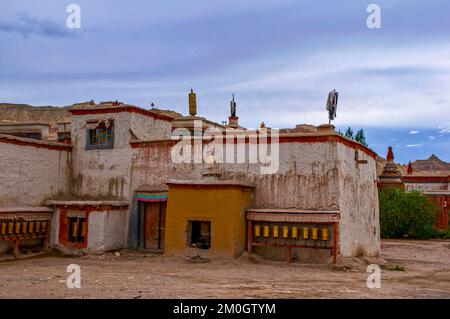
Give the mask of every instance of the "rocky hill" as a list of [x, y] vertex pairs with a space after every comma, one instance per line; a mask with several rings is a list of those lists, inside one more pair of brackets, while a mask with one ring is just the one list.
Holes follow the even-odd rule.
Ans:
[[0, 103], [0, 122], [34, 122], [34, 121], [50, 123], [50, 124], [55, 123], [69, 121], [70, 119], [70, 115], [68, 111], [69, 107], [42, 106], [36, 107], [26, 104], [20, 104]]
[[450, 163], [448, 163], [438, 158], [436, 155], [432, 154], [428, 159], [424, 160], [417, 160], [413, 162], [412, 163], [413, 170], [422, 171], [450, 171]]
[[[58, 107], [60, 106], [33, 106], [26, 104], [22, 104], [0, 103], [0, 122], [32, 122], [36, 121], [41, 122], [45, 122], [51, 124], [55, 124], [59, 122], [66, 122], [70, 121], [70, 115], [69, 110], [73, 108], [77, 108], [89, 106], [89, 102], [81, 102], [83, 103], [78, 103], [68, 106]], [[173, 111], [157, 109], [152, 109], [153, 112], [168, 115], [174, 118], [183, 116], [180, 114]]]
[[[438, 158], [436, 155], [432, 154], [428, 159], [422, 160], [417, 160], [412, 162], [413, 174], [416, 175], [450, 175], [450, 163], [444, 161]], [[381, 157], [377, 157], [377, 174], [380, 175], [387, 160]], [[407, 175], [407, 165], [396, 164], [398, 168], [402, 175]]]

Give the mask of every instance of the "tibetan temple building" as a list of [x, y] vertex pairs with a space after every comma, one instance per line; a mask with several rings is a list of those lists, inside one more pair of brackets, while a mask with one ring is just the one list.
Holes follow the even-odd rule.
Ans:
[[[175, 118], [164, 113], [118, 102], [91, 104], [71, 109], [70, 123], [60, 123], [56, 141], [44, 140], [46, 126], [28, 126], [25, 135], [13, 125], [5, 126], [0, 138], [0, 253], [12, 253], [18, 256], [22, 250], [33, 247], [75, 250], [95, 254], [127, 248], [160, 251], [169, 256], [202, 256], [208, 258], [237, 258], [244, 252], [261, 255], [265, 258], [320, 262], [332, 262], [338, 256], [378, 256], [380, 249], [380, 237], [376, 164], [376, 154], [366, 147], [337, 133], [332, 125], [300, 125], [292, 129], [276, 130], [262, 125], [257, 130], [244, 129], [239, 125], [234, 98], [231, 104], [230, 122], [219, 124], [197, 115], [196, 94], [192, 91], [189, 95], [189, 115]], [[212, 140], [224, 142], [211, 147]]]

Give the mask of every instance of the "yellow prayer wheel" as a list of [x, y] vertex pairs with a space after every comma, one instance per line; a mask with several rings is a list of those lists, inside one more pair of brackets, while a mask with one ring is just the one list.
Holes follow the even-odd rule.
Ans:
[[274, 238], [278, 238], [279, 234], [279, 228], [278, 226], [274, 226], [273, 229], [273, 236]]
[[8, 234], [13, 234], [14, 232], [14, 224], [13, 222], [9, 222], [8, 225]]
[[306, 240], [308, 239], [309, 235], [309, 229], [308, 227], [304, 227], [303, 230], [303, 239]]
[[267, 238], [268, 236], [269, 238], [269, 226], [265, 225], [263, 228], [263, 236]]
[[29, 233], [33, 233], [34, 231], [34, 222], [32, 221], [30, 221], [28, 225], [29, 226], [28, 231]]
[[17, 234], [21, 233], [21, 222], [16, 222], [15, 225], [15, 233]]
[[327, 228], [322, 228], [322, 240], [327, 241], [329, 238], [329, 232]]
[[312, 238], [313, 240], [317, 240], [318, 238], [318, 228], [312, 228]]
[[85, 221], [83, 221], [81, 225], [81, 235], [82, 237], [86, 237], [87, 231], [87, 222]]
[[286, 239], [287, 237], [288, 239], [289, 233], [289, 227], [287, 226], [283, 226], [283, 232], [282, 237]]
[[38, 233], [41, 232], [41, 221], [36, 221], [35, 227], [35, 231]]
[[78, 219], [77, 222], [73, 223], [72, 226], [72, 237], [78, 237], [79, 221]]
[[47, 230], [47, 221], [42, 221], [41, 226], [41, 230], [44, 234]]
[[297, 239], [298, 237], [298, 228], [297, 226], [293, 226], [292, 228], [292, 232], [291, 236], [293, 239]]
[[260, 225], [255, 225], [254, 228], [254, 236], [256, 237], [260, 237], [261, 235], [261, 230]]
[[29, 224], [25, 221], [23, 222], [22, 223], [22, 233], [27, 233], [28, 225]]
[[4, 235], [6, 234], [7, 227], [7, 223], [6, 222], [2, 222], [1, 225], [1, 234]]

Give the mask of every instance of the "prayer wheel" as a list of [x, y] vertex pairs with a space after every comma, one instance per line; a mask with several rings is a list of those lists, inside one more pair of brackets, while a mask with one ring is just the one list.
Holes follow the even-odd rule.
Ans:
[[29, 224], [25, 221], [23, 222], [22, 223], [22, 233], [25, 233], [23, 234], [27, 233], [28, 225]]
[[81, 235], [82, 237], [86, 237], [87, 233], [87, 222], [85, 221], [83, 221], [81, 225]]
[[28, 226], [28, 231], [29, 233], [33, 233], [34, 231], [34, 221], [30, 221], [28, 224], [29, 228]]
[[297, 239], [298, 237], [298, 228], [297, 226], [293, 226], [292, 228], [292, 232], [291, 236], [293, 239]]
[[317, 240], [318, 238], [318, 228], [312, 228], [312, 238], [313, 240]]
[[269, 238], [269, 226], [267, 225], [266, 224], [263, 228], [263, 236], [267, 238], [268, 236]]
[[7, 224], [6, 222], [2, 222], [1, 225], [1, 234], [4, 235], [6, 234], [7, 228]]
[[78, 218], [76, 222], [72, 224], [72, 237], [78, 237], [79, 224], [79, 220]]
[[260, 225], [255, 225], [254, 228], [254, 235], [255, 237], [259, 237], [261, 236], [261, 232]]
[[326, 241], [329, 240], [329, 232], [327, 228], [322, 228], [322, 240]]
[[283, 226], [283, 231], [282, 236], [284, 239], [288, 238], [289, 234], [289, 227], [287, 226]]
[[9, 222], [8, 225], [8, 234], [13, 234], [14, 232], [14, 224], [13, 222]]
[[279, 234], [279, 228], [276, 224], [273, 228], [273, 236], [274, 238], [278, 238]]
[[303, 230], [303, 239], [306, 240], [308, 239], [309, 235], [309, 229], [308, 227], [304, 227]]
[[21, 222], [16, 222], [15, 225], [15, 233], [17, 234], [21, 233]]
[[40, 233], [41, 231], [41, 221], [36, 221], [35, 228], [36, 233]]
[[41, 226], [41, 232], [45, 233], [47, 230], [47, 221], [42, 221]]

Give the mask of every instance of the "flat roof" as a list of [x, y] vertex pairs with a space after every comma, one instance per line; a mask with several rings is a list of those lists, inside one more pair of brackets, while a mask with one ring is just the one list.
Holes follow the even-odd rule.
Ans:
[[0, 134], [0, 142], [18, 145], [25, 146], [30, 146], [55, 150], [72, 151], [72, 145], [52, 141], [44, 140], [40, 140], [29, 138], [17, 137], [12, 135], [4, 134]]
[[434, 190], [432, 191], [423, 191], [424, 194], [429, 195], [445, 195], [450, 196], [450, 190]]
[[341, 212], [338, 210], [305, 210], [299, 209], [271, 208], [255, 208], [251, 209], [247, 209], [247, 212], [264, 213], [280, 213], [299, 214], [338, 214]]
[[[377, 158], [377, 154], [367, 147], [355, 141], [349, 139], [333, 131], [317, 131], [319, 132], [305, 133], [280, 133], [278, 136], [279, 143], [314, 143], [333, 142], [337, 142], [354, 149], [354, 150], [358, 150], [375, 159]], [[160, 139], [136, 140], [131, 141], [130, 144], [134, 147], [140, 147], [148, 144], [181, 140], [183, 138], [179, 136], [173, 136], [172, 138]], [[224, 138], [233, 139], [240, 137], [244, 139], [245, 143], [249, 143], [249, 137], [257, 137], [257, 134], [251, 133], [253, 130], [248, 130], [243, 134], [238, 133], [230, 136], [224, 135]], [[191, 136], [192, 139], [200, 139], [206, 141], [211, 141], [211, 137], [207, 136]], [[266, 136], [271, 139], [270, 131]]]
[[0, 207], [0, 213], [5, 213], [24, 212], [53, 212], [53, 209], [50, 208], [45, 206], [34, 206], [32, 207]]
[[0, 126], [30, 126], [35, 125], [50, 126], [50, 124], [46, 122], [0, 122]]
[[126, 104], [113, 105], [109, 104], [98, 104], [93, 106], [86, 106], [74, 108], [69, 110], [70, 113], [74, 115], [99, 114], [117, 113], [124, 112], [136, 113], [152, 117], [152, 118], [171, 122], [174, 118], [170, 116], [149, 110], [141, 108], [137, 106]]
[[52, 206], [105, 206], [103, 205], [112, 206], [128, 206], [130, 202], [126, 201], [106, 200], [93, 201], [89, 200], [88, 201], [78, 200], [47, 200], [45, 205]]

